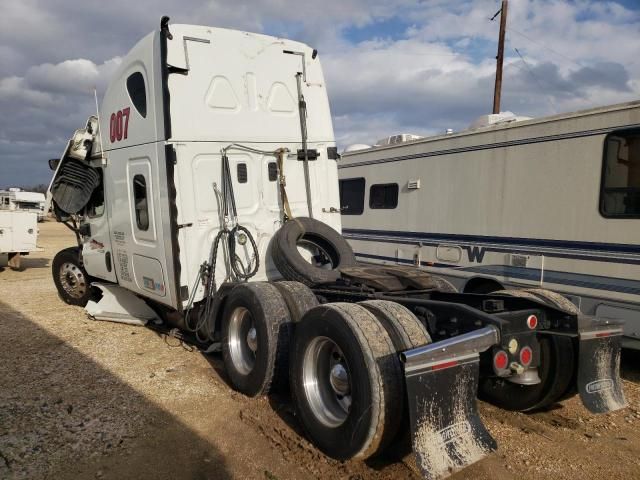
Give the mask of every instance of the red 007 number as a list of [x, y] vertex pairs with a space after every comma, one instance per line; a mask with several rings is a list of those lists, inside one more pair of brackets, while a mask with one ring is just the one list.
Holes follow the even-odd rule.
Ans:
[[110, 121], [110, 139], [111, 143], [125, 139], [127, 139], [128, 135], [128, 125], [130, 113], [130, 108], [126, 106], [126, 108], [111, 114]]

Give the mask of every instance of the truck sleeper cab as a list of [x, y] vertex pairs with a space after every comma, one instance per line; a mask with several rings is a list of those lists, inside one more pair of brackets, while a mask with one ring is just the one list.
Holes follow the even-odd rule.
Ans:
[[[510, 408], [525, 410], [550, 404], [572, 389], [572, 378], [586, 405], [596, 413], [624, 407], [618, 367], [620, 326], [567, 312], [542, 291], [525, 298], [457, 294], [446, 282], [415, 269], [360, 266], [341, 233], [335, 145], [325, 85], [316, 52], [305, 45], [273, 37], [206, 27], [169, 24], [164, 16], [160, 30], [142, 39], [124, 60], [105, 94], [101, 118], [91, 117], [84, 129], [77, 130], [57, 165], [49, 190], [56, 217], [75, 231], [79, 245], [57, 254], [52, 271], [60, 296], [70, 304], [85, 305], [93, 296], [92, 284], [109, 284], [112, 296], [143, 298], [167, 325], [180, 327], [191, 340], [220, 349], [233, 388], [252, 397], [290, 385], [294, 404], [307, 434], [321, 450], [337, 459], [366, 458], [380, 453], [410, 427], [419, 467], [428, 478], [442, 478], [490, 453], [496, 446], [477, 414], [475, 400], [481, 377], [492, 387], [505, 380], [519, 392], [528, 391], [526, 400]], [[538, 367], [551, 359], [539, 345], [544, 335], [565, 339], [572, 374], [539, 379]], [[493, 400], [499, 405], [514, 392], [494, 391]], [[598, 370], [589, 359], [596, 354], [603, 358]]]

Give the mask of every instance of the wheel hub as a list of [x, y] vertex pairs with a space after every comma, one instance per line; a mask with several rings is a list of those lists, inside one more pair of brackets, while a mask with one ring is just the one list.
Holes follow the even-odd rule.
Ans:
[[256, 360], [256, 353], [258, 350], [258, 340], [253, 318], [249, 310], [243, 307], [237, 307], [232, 313], [229, 322], [228, 346], [231, 359], [234, 366], [241, 374], [247, 375], [254, 369]]
[[82, 298], [85, 294], [87, 290], [86, 278], [81, 269], [77, 265], [67, 262], [61, 265], [59, 273], [59, 279], [62, 287], [69, 296], [73, 298]]
[[255, 353], [256, 352], [258, 347], [257, 338], [257, 333], [255, 327], [251, 327], [248, 332], [247, 335], [246, 341], [248, 346], [251, 351]]
[[337, 427], [344, 423], [350, 412], [352, 400], [351, 394], [352, 390], [348, 365], [341, 350], [334, 341], [326, 337], [317, 337], [310, 342], [305, 351], [302, 368], [303, 372], [303, 387], [310, 407], [313, 413], [320, 422], [331, 428]]
[[330, 374], [330, 382], [331, 386], [336, 394], [342, 396], [348, 395], [350, 391], [349, 378], [348, 373], [345, 367], [340, 363], [333, 365]]

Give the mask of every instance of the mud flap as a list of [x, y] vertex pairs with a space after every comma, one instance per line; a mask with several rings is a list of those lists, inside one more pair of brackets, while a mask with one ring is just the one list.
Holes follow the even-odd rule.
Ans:
[[493, 327], [486, 328], [405, 352], [402, 356], [405, 366], [405, 375], [410, 413], [412, 443], [418, 466], [426, 479], [433, 480], [444, 478], [480, 460], [497, 448], [497, 444], [483, 424], [477, 411], [476, 398], [479, 380], [479, 353], [498, 342], [498, 331]]
[[594, 413], [604, 413], [614, 411], [623, 408], [627, 405], [625, 400], [620, 377], [620, 361], [622, 329], [618, 328], [604, 330], [580, 331], [579, 359], [577, 380], [579, 393], [582, 401], [586, 408]]

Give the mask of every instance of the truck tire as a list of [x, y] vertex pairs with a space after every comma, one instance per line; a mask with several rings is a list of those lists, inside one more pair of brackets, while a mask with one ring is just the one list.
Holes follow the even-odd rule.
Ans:
[[56, 254], [52, 262], [52, 276], [60, 298], [67, 304], [85, 307], [92, 295], [91, 286], [90, 288], [91, 279], [85, 270], [80, 255], [79, 247], [72, 247], [60, 251]]
[[[375, 300], [358, 302], [376, 316], [391, 338], [397, 353], [429, 344], [433, 341], [426, 328], [412, 312], [402, 305], [391, 301]], [[402, 458], [411, 451], [409, 407], [405, 392], [405, 381], [401, 382], [402, 410], [399, 414], [399, 427], [396, 436], [386, 449], [385, 453], [397, 458]]]
[[404, 380], [400, 363], [391, 339], [375, 316], [361, 305], [346, 303], [332, 303], [315, 307], [304, 316], [297, 328], [292, 347], [291, 378], [291, 390], [297, 414], [307, 434], [317, 447], [330, 457], [340, 460], [355, 458], [368, 458], [382, 451], [397, 432], [403, 399], [401, 393]]
[[492, 295], [500, 295], [509, 296], [528, 299], [532, 300], [537, 301], [541, 300], [541, 298], [534, 295], [532, 293], [525, 290], [517, 289], [513, 289], [511, 290], [499, 290], [489, 293]]
[[551, 405], [560, 399], [563, 395], [570, 391], [575, 367], [575, 359], [572, 338], [553, 335], [539, 336], [541, 362], [538, 371], [541, 382], [535, 385], [520, 385], [498, 377], [488, 377], [481, 380], [479, 390], [479, 397], [501, 408], [517, 411], [528, 411], [542, 409]]
[[[356, 265], [355, 256], [350, 246], [340, 234], [329, 226], [317, 220], [305, 217], [291, 219], [276, 232], [272, 242], [272, 258], [278, 270], [286, 280], [297, 281], [309, 286], [335, 282], [340, 276], [340, 268]], [[317, 253], [318, 264], [312, 264], [305, 259], [298, 249], [300, 247], [310, 249]]]
[[397, 353], [431, 343], [431, 339], [425, 327], [412, 312], [402, 305], [391, 301], [379, 300], [369, 300], [358, 303], [376, 316], [377, 319], [382, 325], [391, 338]]
[[318, 300], [311, 290], [305, 285], [299, 282], [291, 281], [279, 281], [273, 283], [282, 296], [289, 310], [291, 322], [294, 324], [299, 323], [306, 312], [319, 304]]
[[439, 276], [433, 275], [432, 274], [432, 278], [436, 286], [436, 288], [439, 292], [448, 293], [458, 293], [458, 289], [449, 281]]
[[242, 283], [232, 289], [226, 300], [222, 318], [222, 356], [227, 374], [234, 389], [250, 397], [266, 394], [273, 390], [286, 386], [288, 363], [290, 326], [290, 315], [284, 300], [274, 285], [264, 282]]
[[538, 288], [532, 288], [522, 290], [540, 298], [547, 303], [571, 314], [576, 315], [580, 313], [579, 308], [565, 296], [550, 290]]

